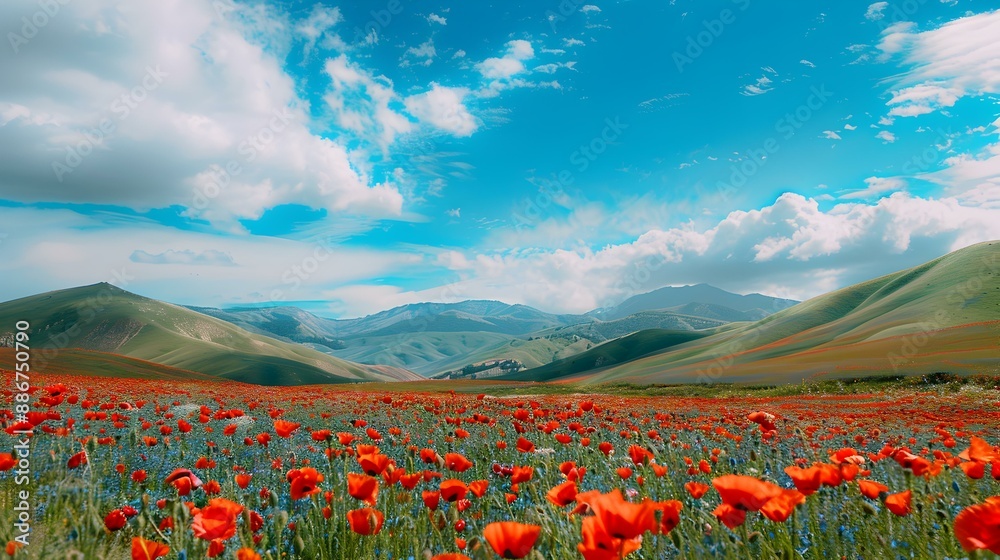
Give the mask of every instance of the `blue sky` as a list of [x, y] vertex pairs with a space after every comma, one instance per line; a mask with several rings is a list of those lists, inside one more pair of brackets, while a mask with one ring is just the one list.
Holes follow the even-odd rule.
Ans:
[[0, 11], [7, 42], [0, 56], [17, 79], [0, 84], [0, 268], [11, 281], [0, 287], [0, 300], [107, 279], [149, 297], [196, 305], [295, 303], [328, 316], [354, 316], [409, 302], [485, 298], [524, 303], [554, 311], [583, 311], [664, 285], [706, 282], [741, 293], [755, 291], [801, 299], [922, 262], [971, 243], [1000, 237], [1000, 148], [997, 142], [1000, 16], [987, 1], [760, 3], [753, 1], [443, 3], [400, 0], [317, 4], [177, 0], [142, 9], [106, 0], [39, 18], [35, 2], [7, 2]]

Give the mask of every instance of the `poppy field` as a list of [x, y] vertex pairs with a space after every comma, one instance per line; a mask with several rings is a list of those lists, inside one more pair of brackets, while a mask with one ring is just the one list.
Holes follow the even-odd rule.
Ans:
[[[868, 394], [717, 397], [629, 396], [606, 394], [495, 395], [481, 392], [409, 392], [339, 386], [279, 388], [226, 383], [48, 376], [31, 390], [30, 413], [16, 418], [13, 391], [7, 385], [0, 415], [5, 432], [0, 449], [0, 533], [8, 558], [69, 558], [404, 559], [583, 558], [587, 560], [657, 558], [988, 558], [1000, 551], [1000, 392], [991, 384], [970, 385], [959, 390], [901, 387]], [[23, 496], [29, 507], [30, 535], [17, 539], [18, 506]], [[21, 463], [22, 439], [30, 450], [28, 463]]]

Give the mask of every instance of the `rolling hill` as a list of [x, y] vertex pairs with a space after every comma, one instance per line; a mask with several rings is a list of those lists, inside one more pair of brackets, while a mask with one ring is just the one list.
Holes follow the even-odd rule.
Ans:
[[417, 375], [403, 369], [355, 364], [298, 344], [292, 344], [250, 332], [229, 323], [174, 305], [136, 295], [107, 284], [93, 285], [45, 293], [0, 304], [0, 324], [12, 325], [19, 320], [28, 320], [32, 326], [35, 367], [42, 370], [66, 349], [80, 349], [109, 354], [117, 354], [178, 369], [239, 381], [268, 385], [287, 385], [416, 379]]
[[[764, 383], [797, 382], [810, 379], [865, 376], [870, 374], [977, 373], [1000, 373], [1000, 241], [970, 246], [924, 264], [819, 296], [753, 323], [721, 328], [721, 332], [624, 363], [567, 374], [561, 378], [592, 382], [625, 381], [640, 383], [749, 382]], [[522, 373], [522, 378], [533, 379], [531, 370]]]

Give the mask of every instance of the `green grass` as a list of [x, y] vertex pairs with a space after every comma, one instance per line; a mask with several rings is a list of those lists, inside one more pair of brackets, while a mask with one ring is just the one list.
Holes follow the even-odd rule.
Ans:
[[648, 329], [600, 345], [574, 356], [562, 359], [540, 367], [506, 376], [505, 379], [525, 381], [549, 381], [599, 368], [612, 366], [680, 344], [702, 338], [708, 334], [697, 331], [676, 331], [660, 329]]

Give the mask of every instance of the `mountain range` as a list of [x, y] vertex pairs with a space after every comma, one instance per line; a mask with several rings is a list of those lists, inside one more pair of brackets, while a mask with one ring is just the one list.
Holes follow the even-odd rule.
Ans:
[[[0, 304], [0, 325], [30, 320], [34, 365], [43, 371], [159, 378], [222, 379], [272, 385], [485, 377], [520, 381], [629, 382], [648, 384], [738, 382], [775, 383], [876, 374], [951, 373], [998, 373], [1000, 364], [1000, 242], [970, 246], [917, 267], [837, 290], [801, 303], [757, 294], [739, 295], [704, 284], [662, 288], [586, 314], [551, 314], [531, 307], [488, 300], [409, 304], [356, 319], [327, 319], [290, 306], [265, 308], [190, 308], [149, 299], [104, 283], [50, 292]], [[12, 368], [14, 351], [0, 347], [0, 367]]]
[[[705, 285], [662, 288], [644, 296], [635, 296], [624, 302], [633, 313], [624, 315], [614, 310], [595, 310], [586, 314], [552, 314], [528, 306], [489, 300], [470, 300], [453, 303], [419, 303], [404, 305], [361, 318], [343, 320], [322, 318], [294, 307], [248, 308], [223, 309], [195, 307], [191, 309], [229, 322], [253, 332], [307, 345], [343, 359], [366, 364], [381, 364], [405, 368], [426, 376], [445, 374], [472, 365], [501, 360], [513, 360], [523, 368], [533, 368], [584, 351], [597, 344], [644, 329], [696, 330], [717, 327], [730, 322], [755, 320], [768, 315], [767, 309], [782, 309], [795, 302], [756, 294], [742, 296]], [[736, 310], [717, 301], [733, 302], [741, 308]]]

